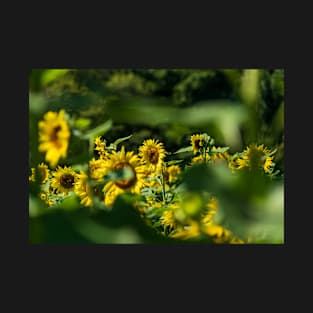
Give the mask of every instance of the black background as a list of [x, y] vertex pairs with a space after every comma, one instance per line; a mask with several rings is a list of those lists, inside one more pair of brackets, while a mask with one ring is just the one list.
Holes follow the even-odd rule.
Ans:
[[[135, 6], [129, 3], [133, 10], [120, 2], [114, 10], [105, 5], [97, 7], [74, 4], [70, 7], [38, 4], [23, 14], [16, 8], [8, 8], [6, 13], [13, 18], [4, 30], [3, 60], [8, 70], [2, 83], [7, 99], [3, 99], [2, 106], [7, 112], [2, 111], [2, 136], [6, 138], [2, 145], [3, 168], [9, 171], [5, 175], [2, 199], [7, 201], [2, 206], [3, 245], [5, 250], [1, 257], [3, 262], [5, 298], [12, 309], [21, 304], [19, 300], [23, 296], [22, 308], [39, 310], [44, 313], [49, 308], [55, 311], [72, 310], [77, 307], [89, 312], [97, 305], [98, 310], [105, 312], [119, 311], [122, 304], [129, 311], [143, 306], [148, 313], [151, 309], [178, 311], [179, 306], [194, 312], [214, 309], [263, 309], [269, 311], [282, 308], [284, 301], [296, 301], [296, 293], [301, 298], [305, 297], [305, 282], [313, 271], [305, 270], [305, 265], [309, 263], [308, 253], [311, 248], [303, 243], [310, 235], [309, 228], [304, 225], [312, 205], [306, 204], [304, 176], [308, 176], [310, 136], [310, 124], [306, 123], [304, 109], [311, 104], [310, 98], [303, 99], [305, 92], [312, 90], [303, 74], [310, 71], [304, 57], [312, 55], [308, 47], [309, 24], [305, 8], [288, 8], [284, 5], [274, 7], [272, 2], [242, 5], [226, 3], [214, 8], [209, 4], [201, 8], [195, 3], [169, 5], [167, 1], [164, 6], [149, 4]], [[285, 69], [285, 218], [286, 243], [282, 245], [203, 246], [191, 245], [178, 246], [150, 245], [32, 245], [28, 242], [28, 76], [31, 68], [281, 68]], [[297, 310], [304, 304], [303, 300], [297, 301]]]

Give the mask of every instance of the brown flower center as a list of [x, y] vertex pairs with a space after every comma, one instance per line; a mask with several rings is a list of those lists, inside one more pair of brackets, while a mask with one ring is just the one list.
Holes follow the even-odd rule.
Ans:
[[200, 148], [200, 144], [201, 140], [200, 139], [196, 139], [194, 142], [194, 146], [196, 150], [199, 150]]
[[150, 163], [154, 164], [154, 165], [158, 163], [159, 158], [159, 154], [158, 149], [154, 147], [150, 147], [147, 151], [147, 157]]
[[67, 189], [69, 189], [73, 188], [74, 184], [74, 180], [75, 180], [73, 175], [71, 174], [66, 174], [61, 176], [60, 181], [61, 186]]
[[167, 181], [165, 182], [169, 181], [169, 177], [170, 177], [168, 170], [165, 170], [163, 173], [164, 181]]
[[59, 125], [55, 127], [54, 127], [51, 134], [51, 141], [57, 141], [58, 139], [58, 132], [61, 130], [61, 126]]
[[137, 180], [136, 173], [133, 167], [128, 163], [124, 162], [117, 163], [114, 167], [115, 170], [125, 169], [129, 169], [132, 171], [132, 175], [133, 174], [131, 179], [128, 179], [115, 181], [115, 185], [123, 189], [126, 189], [131, 187], [135, 184]]
[[47, 173], [44, 168], [39, 168], [38, 170], [40, 178], [40, 181], [43, 182], [47, 179]]

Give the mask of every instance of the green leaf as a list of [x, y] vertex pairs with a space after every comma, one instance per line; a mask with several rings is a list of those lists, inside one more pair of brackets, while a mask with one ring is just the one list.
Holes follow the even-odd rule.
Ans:
[[142, 243], [142, 239], [136, 231], [136, 229], [129, 226], [123, 227], [116, 229], [112, 228], [102, 225], [98, 222], [89, 218], [83, 218], [71, 218], [72, 224], [77, 232], [78, 232], [84, 237], [89, 240], [93, 243], [98, 244], [135, 244]]
[[75, 127], [79, 129], [79, 130], [83, 130], [87, 129], [90, 125], [91, 123], [91, 119], [87, 118], [79, 118], [75, 121], [74, 126]]
[[123, 137], [116, 140], [112, 145], [116, 147], [116, 146], [122, 142], [127, 140], [131, 138], [132, 136], [133, 135], [128, 135], [130, 136]]
[[166, 166], [170, 166], [173, 165], [178, 164], [184, 161], [185, 160], [172, 160], [164, 163], [166, 163]]
[[91, 130], [90, 130], [84, 134], [82, 138], [85, 139], [92, 139], [98, 136], [102, 135], [111, 129], [111, 128], [113, 124], [112, 120], [107, 120], [107, 121]]
[[107, 211], [111, 211], [113, 209], [109, 207], [105, 205], [104, 205], [103, 201], [98, 198], [100, 197], [92, 195], [92, 201], [93, 207], [99, 210]]
[[42, 85], [46, 85], [59, 77], [64, 75], [70, 70], [68, 69], [52, 69], [50, 70], [45, 70], [42, 74], [41, 79], [41, 83]]
[[194, 164], [183, 173], [182, 178], [183, 181], [188, 191], [200, 192], [201, 191], [206, 191], [210, 190], [211, 186], [214, 182], [213, 178], [212, 180], [212, 175], [209, 169], [207, 164]]
[[219, 147], [214, 150], [210, 150], [209, 153], [210, 154], [214, 154], [223, 153], [229, 150], [229, 147]]
[[248, 70], [244, 70], [241, 80], [241, 86], [240, 88], [241, 96], [245, 103], [252, 106], [256, 105], [259, 97], [260, 90], [259, 86], [260, 74], [260, 70], [256, 69], [246, 69]]
[[43, 202], [44, 201], [42, 201], [36, 197], [32, 195], [29, 195], [29, 216], [32, 217], [36, 217], [40, 215], [44, 212], [45, 206]]
[[111, 181], [130, 180], [134, 178], [134, 173], [132, 169], [127, 167], [120, 169], [111, 171], [106, 174], [105, 179], [105, 180], [110, 181]]
[[78, 172], [81, 171], [87, 172], [88, 170], [88, 164], [75, 164], [71, 166], [73, 170], [78, 171]]
[[79, 198], [76, 194], [72, 193], [64, 198], [61, 203], [57, 205], [57, 208], [62, 209], [68, 211], [72, 210], [76, 210], [80, 208], [81, 207]]
[[42, 114], [46, 110], [47, 104], [47, 103], [44, 97], [39, 94], [30, 93], [29, 96], [29, 109], [30, 113], [38, 114]]
[[271, 156], [275, 154], [276, 153], [278, 149], [276, 147], [274, 150], [270, 152], [267, 156]]
[[172, 154], [176, 154], [180, 153], [191, 152], [193, 151], [192, 146], [187, 146], [189, 147], [185, 147], [181, 148], [175, 152], [171, 153]]

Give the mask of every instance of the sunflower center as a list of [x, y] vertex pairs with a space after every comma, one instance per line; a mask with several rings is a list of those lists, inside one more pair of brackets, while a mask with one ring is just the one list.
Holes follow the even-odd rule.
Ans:
[[200, 144], [201, 140], [200, 139], [196, 139], [194, 142], [195, 149], [199, 150], [200, 148]]
[[163, 173], [164, 181], [167, 181], [165, 182], [169, 181], [169, 177], [170, 175], [168, 171], [166, 169]]
[[150, 147], [147, 151], [147, 157], [150, 163], [155, 164], [157, 164], [159, 159], [159, 154], [158, 149], [154, 147]]
[[41, 182], [44, 182], [47, 178], [47, 173], [44, 168], [39, 168], [38, 172], [39, 172]]
[[121, 180], [115, 181], [115, 185], [123, 189], [126, 189], [131, 187], [137, 182], [136, 173], [134, 169], [130, 164], [125, 162], [122, 162], [117, 164], [114, 167], [115, 170], [126, 169], [127, 169], [131, 170], [132, 174], [132, 178], [128, 179]]
[[67, 189], [69, 189], [73, 188], [74, 184], [74, 176], [71, 174], [66, 174], [61, 176], [60, 181], [61, 186]]
[[262, 167], [264, 163], [263, 160], [263, 156], [264, 156], [262, 152], [256, 150], [252, 150], [250, 153], [249, 157], [250, 161], [250, 167], [254, 168], [261, 167]]
[[55, 127], [54, 127], [51, 134], [51, 141], [57, 141], [58, 139], [58, 132], [61, 130], [61, 126], [59, 125]]

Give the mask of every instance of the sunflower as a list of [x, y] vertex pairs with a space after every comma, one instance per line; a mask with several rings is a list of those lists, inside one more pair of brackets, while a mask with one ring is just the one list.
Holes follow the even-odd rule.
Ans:
[[176, 204], [172, 204], [168, 206], [170, 207], [164, 211], [163, 212], [160, 219], [162, 225], [171, 229], [177, 228], [178, 224], [178, 222], [175, 216], [175, 210], [177, 209], [178, 205]]
[[190, 137], [191, 146], [192, 144], [193, 153], [196, 154], [200, 151], [200, 148], [204, 146], [204, 140], [203, 135], [199, 134], [195, 134]]
[[271, 172], [273, 167], [275, 166], [273, 165], [275, 165], [273, 161], [274, 157], [270, 156], [267, 156], [265, 159], [265, 161], [263, 167], [264, 171], [267, 173]]
[[157, 141], [159, 140], [152, 139], [148, 139], [143, 142], [143, 143], [141, 147], [139, 147], [139, 156], [142, 160], [145, 165], [153, 171], [156, 172], [161, 172], [164, 163], [163, 159], [165, 158], [166, 154], [163, 143], [159, 142]]
[[77, 195], [81, 198], [81, 202], [79, 202], [85, 206], [90, 206], [92, 205], [92, 201], [90, 193], [90, 187], [88, 183], [88, 178], [87, 174], [83, 171], [80, 171], [80, 172], [77, 176], [76, 180], [74, 184], [74, 190]]
[[193, 238], [199, 237], [201, 233], [199, 223], [195, 222], [196, 221], [191, 221], [189, 225], [184, 226], [183, 229], [178, 229], [180, 228], [175, 229], [175, 231], [171, 234], [169, 236], [176, 239], [181, 239], [185, 240]]
[[201, 163], [208, 162], [210, 158], [208, 154], [206, 153], [204, 158], [203, 155], [196, 156], [192, 158], [191, 163], [193, 164], [197, 163]]
[[172, 165], [166, 168], [165, 167], [164, 173], [164, 177], [165, 181], [167, 181], [171, 183], [175, 181], [178, 177], [181, 172], [181, 168], [177, 165]]
[[162, 215], [161, 218], [161, 223], [165, 226], [167, 226], [171, 228], [174, 228], [176, 224], [175, 215], [174, 217], [174, 212], [171, 210], [165, 210]]
[[273, 161], [273, 156], [269, 156], [273, 153], [268, 149], [266, 147], [265, 149], [263, 144], [258, 146], [255, 144], [250, 144], [244, 151], [242, 155], [236, 159], [235, 158], [234, 164], [236, 169], [248, 168], [253, 170], [256, 169], [263, 169], [265, 173], [270, 173], [272, 170], [275, 164]]
[[31, 175], [29, 175], [29, 182], [35, 182], [36, 181], [35, 176], [35, 172], [36, 174], [35, 168], [31, 168]]
[[214, 243], [229, 243], [233, 238], [233, 236], [231, 232], [227, 229], [220, 225], [213, 223], [210, 223], [203, 225], [201, 229], [202, 233], [203, 233], [207, 235], [212, 239]]
[[105, 162], [103, 158], [97, 159], [93, 158], [89, 161], [89, 165], [90, 177], [93, 179], [100, 181], [102, 180], [107, 171], [106, 163]]
[[37, 166], [37, 170], [36, 172], [36, 168], [31, 168], [31, 174], [29, 177], [29, 181], [35, 182], [37, 177], [38, 178], [39, 178], [40, 183], [43, 184], [47, 182], [49, 178], [49, 174], [50, 172], [47, 165], [43, 163], [41, 163]]
[[244, 241], [240, 238], [236, 237], [230, 230], [220, 225], [214, 223], [211, 223], [203, 225], [201, 229], [203, 233], [209, 236], [213, 241], [213, 243], [220, 244], [244, 244]]
[[39, 198], [48, 206], [52, 206], [56, 203], [50, 198], [50, 192], [46, 190], [47, 191], [41, 191], [39, 194]]
[[213, 223], [205, 224], [201, 224], [194, 221], [191, 221], [189, 225], [185, 225], [183, 229], [176, 229], [170, 236], [170, 237], [183, 240], [200, 238], [199, 237], [202, 235], [208, 236], [213, 243], [218, 244], [243, 244], [244, 242], [243, 240], [233, 235], [231, 231], [220, 225]]
[[145, 186], [145, 175], [146, 177], [145, 167], [141, 163], [139, 157], [132, 151], [126, 153], [123, 145], [119, 152], [114, 151], [110, 154], [105, 162], [105, 167], [107, 172], [112, 171], [127, 170], [130, 175], [129, 179], [124, 179], [113, 181], [108, 182], [103, 188], [104, 196], [104, 204], [108, 206], [112, 206], [117, 196], [122, 193], [126, 191], [131, 193], [140, 194], [141, 189]]
[[216, 198], [214, 197], [212, 197], [208, 202], [206, 207], [201, 217], [201, 222], [205, 224], [210, 223], [212, 223], [213, 218], [215, 215], [217, 211], [218, 206], [218, 202]]
[[49, 163], [51, 167], [55, 167], [61, 157], [64, 158], [67, 156], [67, 151], [69, 142], [70, 134], [69, 126], [65, 117], [65, 111], [60, 109], [59, 113], [48, 111], [44, 116], [43, 120], [39, 121], [38, 125], [39, 131], [39, 152], [45, 152], [45, 160]]
[[212, 146], [210, 150], [212, 153], [210, 156], [210, 160], [220, 162], [224, 160], [227, 161], [230, 159], [230, 156], [228, 152], [227, 151], [223, 152], [215, 152], [221, 147], [218, 147]]
[[100, 157], [100, 159], [106, 159], [107, 155], [107, 152], [105, 148], [106, 146], [106, 141], [101, 139], [101, 136], [99, 136], [95, 138], [95, 149], [98, 153]]
[[77, 179], [77, 173], [70, 167], [63, 166], [65, 167], [58, 166], [58, 168], [53, 172], [53, 176], [51, 179], [51, 187], [55, 189], [56, 193], [64, 193], [66, 196], [70, 191], [74, 191], [75, 183]]

